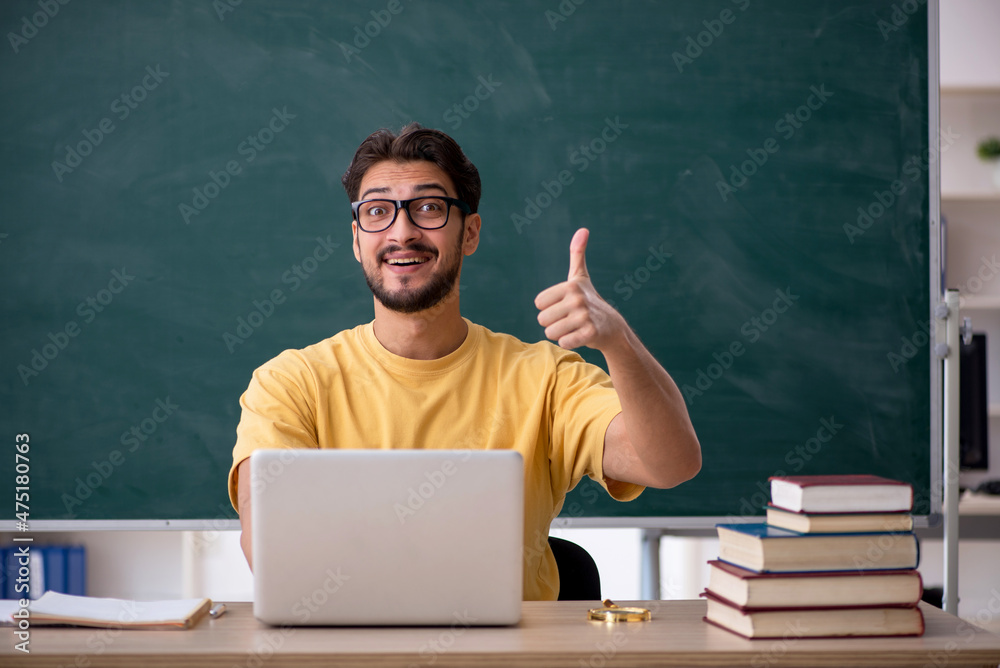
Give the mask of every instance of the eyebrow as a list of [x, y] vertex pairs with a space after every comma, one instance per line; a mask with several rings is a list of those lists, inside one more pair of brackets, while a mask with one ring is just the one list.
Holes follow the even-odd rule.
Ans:
[[[413, 187], [414, 191], [420, 192], [430, 190], [439, 190], [447, 196], [448, 192], [444, 186], [438, 183], [431, 183], [419, 184]], [[390, 188], [386, 186], [368, 188], [361, 196], [362, 201], [372, 194], [385, 194], [389, 192]]]

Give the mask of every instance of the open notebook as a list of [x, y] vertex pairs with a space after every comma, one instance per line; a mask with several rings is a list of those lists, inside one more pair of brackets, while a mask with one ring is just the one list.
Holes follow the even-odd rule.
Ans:
[[208, 598], [153, 601], [138, 601], [110, 598], [101, 598], [69, 595], [50, 591], [29, 604], [30, 619], [31, 625], [73, 625], [78, 626], [151, 629], [156, 628], [191, 628], [208, 612], [212, 601]]

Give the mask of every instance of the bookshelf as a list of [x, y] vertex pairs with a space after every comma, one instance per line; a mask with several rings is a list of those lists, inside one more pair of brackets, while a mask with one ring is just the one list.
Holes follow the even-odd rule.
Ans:
[[1000, 4], [986, 0], [951, 0], [940, 5], [940, 118], [942, 131], [958, 137], [941, 155], [941, 211], [946, 227], [946, 271], [948, 287], [961, 289], [960, 315], [971, 318], [973, 330], [987, 334], [990, 419], [990, 470], [983, 472], [963, 472], [960, 477], [963, 485], [973, 486], [986, 479], [1000, 477], [1000, 273], [990, 261], [995, 254], [1000, 255], [1000, 187], [995, 181], [996, 165], [982, 161], [976, 154], [977, 143], [987, 136], [1000, 136], [1000, 42], [995, 37], [995, 28], [1000, 22]]

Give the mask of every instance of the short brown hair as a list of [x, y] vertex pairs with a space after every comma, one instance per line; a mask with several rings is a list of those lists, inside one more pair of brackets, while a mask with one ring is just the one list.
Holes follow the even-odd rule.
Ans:
[[428, 161], [442, 169], [452, 180], [455, 186], [457, 197], [469, 205], [473, 213], [477, 212], [481, 193], [481, 182], [477, 168], [465, 155], [457, 142], [444, 132], [424, 127], [417, 123], [410, 123], [396, 135], [391, 130], [383, 128], [369, 135], [360, 145], [350, 165], [341, 180], [351, 202], [356, 201], [364, 174], [376, 163], [388, 160], [401, 162], [414, 161]]

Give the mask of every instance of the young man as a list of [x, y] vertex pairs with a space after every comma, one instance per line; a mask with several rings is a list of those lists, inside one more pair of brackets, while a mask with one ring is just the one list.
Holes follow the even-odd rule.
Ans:
[[[257, 448], [425, 448], [516, 449], [523, 455], [525, 470], [525, 528], [524, 599], [552, 600], [558, 597], [558, 571], [547, 541], [548, 527], [561, 508], [566, 494], [585, 474], [595, 479], [617, 500], [632, 500], [647, 486], [667, 488], [688, 480], [701, 468], [700, 446], [677, 385], [637, 339], [620, 314], [598, 295], [589, 279], [585, 259], [589, 231], [580, 228], [570, 242], [568, 280], [543, 291], [535, 299], [539, 322], [552, 342], [528, 344], [462, 319], [459, 307], [459, 284], [463, 257], [476, 252], [482, 221], [477, 212], [481, 189], [478, 172], [449, 135], [411, 123], [396, 136], [386, 129], [374, 133], [362, 143], [342, 180], [355, 212], [352, 224], [354, 254], [374, 295], [375, 320], [301, 350], [288, 350], [258, 369], [240, 401], [243, 409], [229, 482], [230, 497], [240, 514], [243, 549], [251, 568], [249, 454]], [[570, 351], [583, 345], [604, 354], [611, 377]]]

